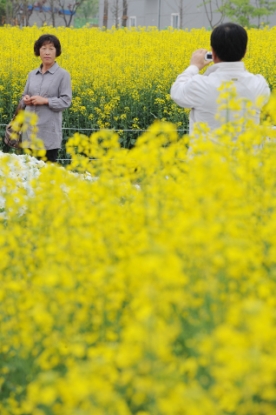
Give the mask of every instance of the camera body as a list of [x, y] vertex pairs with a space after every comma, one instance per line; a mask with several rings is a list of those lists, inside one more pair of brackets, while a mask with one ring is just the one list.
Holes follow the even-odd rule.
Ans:
[[213, 60], [212, 53], [213, 52], [207, 52], [205, 55], [205, 60], [208, 61], [212, 61]]

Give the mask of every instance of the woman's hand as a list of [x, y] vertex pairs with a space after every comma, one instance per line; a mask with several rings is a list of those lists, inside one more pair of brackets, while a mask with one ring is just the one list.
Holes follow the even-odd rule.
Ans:
[[32, 105], [48, 105], [48, 99], [44, 97], [40, 96], [33, 96], [30, 98], [31, 104]]
[[23, 98], [23, 101], [26, 106], [28, 105], [29, 106], [33, 105], [32, 104], [31, 97], [29, 95], [25, 95]]

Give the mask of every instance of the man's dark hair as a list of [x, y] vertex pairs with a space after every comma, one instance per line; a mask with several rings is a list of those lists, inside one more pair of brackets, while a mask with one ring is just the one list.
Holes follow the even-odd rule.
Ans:
[[61, 45], [59, 40], [56, 36], [49, 34], [45, 34], [41, 36], [40, 36], [38, 40], [35, 42], [34, 46], [34, 50], [35, 56], [40, 56], [40, 48], [45, 44], [52, 43], [54, 46], [56, 50], [56, 57], [60, 56], [61, 54]]
[[246, 30], [241, 26], [237, 24], [233, 23], [224, 23], [224, 24], [217, 26], [213, 31], [211, 35], [211, 45], [220, 60], [226, 62], [234, 62], [239, 61], [245, 56], [248, 38]]

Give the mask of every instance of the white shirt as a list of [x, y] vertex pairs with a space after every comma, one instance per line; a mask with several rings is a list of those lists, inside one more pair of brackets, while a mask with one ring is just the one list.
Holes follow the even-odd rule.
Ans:
[[224, 82], [233, 81], [237, 91], [238, 97], [246, 99], [252, 102], [255, 110], [253, 118], [257, 125], [260, 121], [260, 108], [254, 106], [254, 104], [259, 96], [264, 96], [267, 103], [270, 94], [270, 90], [266, 81], [262, 75], [255, 75], [245, 70], [244, 63], [240, 62], [220, 62], [209, 67], [203, 75], [200, 75], [198, 67], [194, 65], [190, 65], [183, 73], [178, 76], [171, 89], [171, 97], [179, 106], [192, 109], [190, 113], [190, 133], [193, 132], [194, 122], [204, 122], [208, 124], [211, 130], [218, 128], [222, 123], [214, 117], [218, 112], [218, 105], [217, 101], [219, 94], [218, 88]]

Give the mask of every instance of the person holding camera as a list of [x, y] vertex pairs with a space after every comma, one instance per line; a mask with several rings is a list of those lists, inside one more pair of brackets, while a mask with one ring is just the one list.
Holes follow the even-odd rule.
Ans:
[[[220, 93], [218, 89], [224, 82], [233, 82], [237, 92], [237, 98], [242, 98], [251, 102], [255, 111], [253, 118], [257, 125], [260, 121], [260, 108], [253, 106], [259, 96], [264, 97], [263, 104], [267, 103], [270, 93], [270, 89], [266, 81], [262, 75], [256, 75], [246, 71], [243, 61], [246, 51], [248, 38], [246, 30], [238, 24], [230, 23], [226, 23], [216, 27], [212, 32], [211, 37], [211, 43], [212, 53], [209, 58], [206, 49], [198, 49], [192, 55], [189, 67], [181, 74], [177, 78], [171, 88], [171, 98], [180, 106], [186, 108], [191, 108], [189, 119], [189, 132], [193, 133], [194, 123], [199, 122], [207, 123], [210, 129], [213, 130], [221, 126], [221, 122], [216, 116], [218, 112], [218, 105], [217, 100]], [[207, 69], [202, 76], [198, 72], [213, 61], [215, 63]]]

